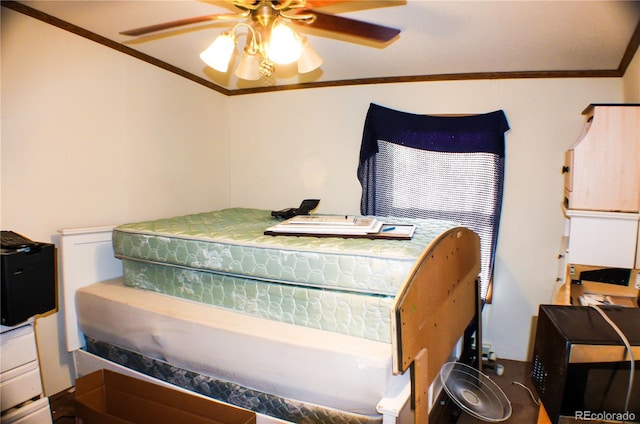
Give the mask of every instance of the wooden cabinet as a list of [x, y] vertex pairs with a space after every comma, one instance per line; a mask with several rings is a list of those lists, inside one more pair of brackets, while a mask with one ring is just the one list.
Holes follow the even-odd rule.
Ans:
[[617, 105], [605, 104], [592, 104], [583, 111], [586, 121], [581, 134], [575, 144], [566, 152], [563, 170], [565, 177], [564, 185], [565, 191], [565, 208], [575, 210], [613, 211], [620, 212], [640, 212], [640, 105], [632, 104]]
[[[627, 105], [591, 104], [584, 111], [586, 122], [578, 139], [565, 154], [563, 211], [565, 218], [565, 230], [561, 240], [557, 284], [553, 300], [555, 304], [566, 305], [579, 304], [579, 297], [586, 293], [608, 296], [607, 300], [617, 299], [620, 303], [631, 307], [636, 306], [640, 289], [640, 104]], [[592, 272], [622, 271], [620, 275], [628, 276], [627, 283], [594, 281], [582, 277]], [[542, 403], [538, 418], [538, 424], [552, 424]], [[570, 417], [563, 417], [564, 422], [578, 422]]]
[[579, 279], [579, 270], [601, 268], [622, 268], [630, 270], [629, 284], [626, 288], [614, 287], [614, 292], [637, 297], [640, 281], [640, 104], [613, 105], [609, 104], [591, 104], [583, 113], [586, 117], [585, 125], [577, 140], [566, 153], [564, 171], [565, 196], [563, 210], [566, 222], [560, 255], [561, 268], [558, 287], [553, 302], [560, 304], [571, 304], [572, 280]]
[[48, 398], [44, 397], [33, 325], [27, 324], [15, 327], [3, 327], [0, 336], [0, 402], [2, 413], [2, 423], [41, 424], [52, 422]]

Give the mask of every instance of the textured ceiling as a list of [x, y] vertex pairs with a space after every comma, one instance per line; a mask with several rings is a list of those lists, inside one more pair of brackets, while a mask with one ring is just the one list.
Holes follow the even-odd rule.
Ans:
[[166, 0], [162, 1], [57, 1], [2, 2], [3, 6], [25, 13], [178, 73], [226, 94], [237, 94], [278, 89], [393, 81], [562, 76], [620, 76], [640, 43], [640, 1], [421, 1], [355, 1], [323, 7], [319, 11], [402, 29], [400, 35], [386, 45], [378, 46], [326, 32], [305, 30], [309, 40], [324, 61], [321, 68], [308, 74], [298, 75], [292, 66], [280, 66], [272, 77], [256, 81], [237, 80], [232, 71], [225, 75], [207, 67], [199, 58], [199, 53], [206, 48], [219, 33], [232, 27], [236, 21], [202, 23], [145, 36], [131, 37], [120, 35], [120, 31], [162, 22], [202, 15], [233, 12], [238, 9], [223, 1]]

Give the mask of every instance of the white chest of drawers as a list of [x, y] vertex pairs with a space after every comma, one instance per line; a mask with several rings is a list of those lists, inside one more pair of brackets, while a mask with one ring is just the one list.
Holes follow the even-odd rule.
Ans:
[[0, 336], [0, 407], [2, 414], [0, 420], [3, 424], [20, 423], [46, 424], [52, 422], [48, 398], [44, 397], [33, 325], [26, 324], [18, 327], [3, 327]]

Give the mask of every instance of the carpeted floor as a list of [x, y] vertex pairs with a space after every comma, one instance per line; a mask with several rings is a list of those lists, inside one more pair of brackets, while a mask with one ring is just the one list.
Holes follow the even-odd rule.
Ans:
[[75, 407], [74, 394], [75, 390], [73, 387], [49, 397], [50, 405], [54, 424], [75, 424]]
[[[512, 416], [506, 422], [517, 424], [537, 424], [538, 407], [534, 402], [529, 392], [519, 384], [523, 384], [535, 393], [530, 374], [530, 363], [507, 360], [498, 360], [498, 363], [504, 366], [504, 375], [498, 376], [492, 369], [485, 369], [484, 373], [499, 385], [511, 402], [512, 408]], [[50, 397], [51, 408], [55, 424], [75, 424], [74, 388], [70, 388]], [[458, 420], [457, 424], [469, 424], [482, 423], [482, 421], [463, 413]]]

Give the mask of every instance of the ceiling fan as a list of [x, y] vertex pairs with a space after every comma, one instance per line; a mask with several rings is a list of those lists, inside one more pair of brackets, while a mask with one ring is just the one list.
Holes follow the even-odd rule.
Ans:
[[[239, 23], [230, 31], [224, 33], [216, 39], [212, 45], [200, 55], [203, 61], [216, 70], [226, 72], [236, 41], [236, 30], [245, 27], [249, 33], [240, 64], [236, 72], [237, 76], [244, 79], [257, 79], [271, 75], [275, 69], [274, 63], [282, 64], [298, 61], [298, 72], [305, 73], [318, 68], [323, 61], [311, 48], [305, 37], [300, 36], [287, 25], [292, 23], [310, 28], [327, 31], [341, 35], [352, 36], [379, 43], [388, 43], [400, 33], [398, 29], [321, 12], [314, 9], [324, 6], [350, 2], [355, 0], [224, 0], [241, 10], [236, 13], [206, 15], [166, 22], [119, 32], [123, 35], [137, 36], [188, 25], [212, 21], [243, 20], [247, 21]], [[285, 41], [289, 43], [284, 48], [280, 43]], [[385, 1], [380, 5], [389, 5]]]
[[[359, 37], [379, 42], [388, 42], [400, 33], [399, 29], [319, 12], [313, 9], [329, 5], [349, 2], [358, 0], [224, 0], [242, 10], [242, 13], [228, 14], [218, 14], [206, 15], [178, 20], [142, 27], [120, 32], [123, 35], [137, 36], [182, 26], [210, 21], [223, 20], [234, 20], [248, 17], [264, 26], [270, 23], [279, 15], [288, 18], [294, 19], [311, 27]], [[315, 15], [315, 19], [309, 17]]]

